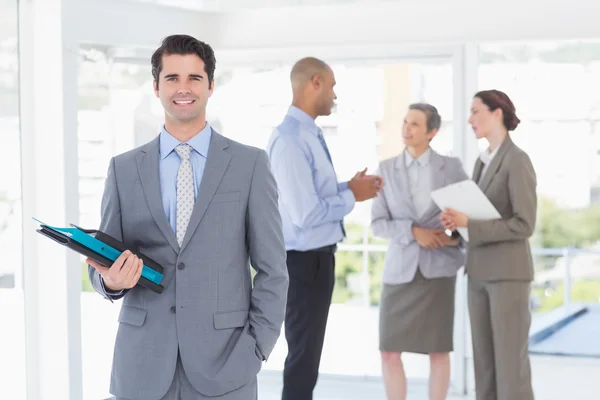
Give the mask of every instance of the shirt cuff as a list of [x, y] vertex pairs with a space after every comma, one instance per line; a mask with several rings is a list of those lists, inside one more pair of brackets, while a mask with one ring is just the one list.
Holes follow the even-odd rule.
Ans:
[[345, 209], [344, 216], [350, 213], [353, 209], [355, 205], [356, 201], [356, 200], [352, 191], [348, 189], [347, 189], [340, 193], [344, 201]]
[[101, 276], [99, 277], [100, 283], [100, 284], [105, 295], [110, 298], [121, 296], [123, 294], [123, 290], [117, 291], [117, 292], [109, 290], [106, 288], [102, 277]]
[[340, 193], [347, 190], [348, 188], [348, 181], [344, 182], [342, 182], [338, 183], [338, 190]]

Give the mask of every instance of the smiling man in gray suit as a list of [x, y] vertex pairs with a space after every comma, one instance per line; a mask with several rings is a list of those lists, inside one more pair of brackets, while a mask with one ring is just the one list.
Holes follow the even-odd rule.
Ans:
[[[123, 254], [109, 269], [88, 260], [91, 280], [96, 291], [111, 300], [123, 298], [115, 347], [110, 391], [118, 399], [147, 400], [198, 400], [202, 399], [247, 400], [257, 398], [257, 374], [276, 343], [283, 322], [288, 283], [285, 251], [275, 182], [264, 151], [239, 144], [220, 135], [206, 123], [206, 104], [214, 89], [215, 56], [210, 46], [185, 34], [167, 37], [152, 57], [153, 87], [165, 110], [165, 124], [159, 136], [150, 143], [111, 159], [103, 198], [101, 230], [124, 242], [132, 252]], [[164, 293], [158, 294], [136, 285], [143, 264], [135, 255], [138, 250], [164, 266]], [[250, 264], [257, 272], [252, 283]]]

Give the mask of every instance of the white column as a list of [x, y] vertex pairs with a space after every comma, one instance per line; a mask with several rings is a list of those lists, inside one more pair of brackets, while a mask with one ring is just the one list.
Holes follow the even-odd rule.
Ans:
[[[470, 110], [471, 99], [477, 90], [477, 84], [479, 57], [477, 44], [467, 44], [460, 47], [454, 56], [453, 64], [454, 86], [454, 152], [461, 160], [467, 175], [471, 176], [473, 167], [478, 154], [477, 141], [467, 121]], [[470, 325], [467, 304], [467, 278], [461, 269], [457, 275], [455, 309], [454, 342], [454, 351], [451, 362], [452, 366], [452, 385], [455, 391], [461, 394], [468, 394], [468, 375], [471, 350], [471, 344]]]
[[60, 225], [78, 222], [77, 88], [78, 44], [76, 36], [77, 0], [31, 0], [19, 2], [20, 63], [23, 221], [24, 281], [27, 378], [27, 400], [61, 399], [82, 400], [81, 323], [80, 299], [81, 287], [81, 263], [78, 256], [35, 232], [36, 225], [31, 218], [36, 217], [49, 224]]
[[455, 121], [456, 127], [454, 131], [457, 153], [461, 159], [466, 172], [470, 177], [472, 172], [475, 162], [479, 155], [478, 143], [474, 133], [467, 122], [470, 112], [471, 101], [474, 95], [478, 90], [479, 56], [479, 46], [473, 43], [469, 43], [461, 46], [459, 51], [455, 56], [454, 64], [455, 106]]

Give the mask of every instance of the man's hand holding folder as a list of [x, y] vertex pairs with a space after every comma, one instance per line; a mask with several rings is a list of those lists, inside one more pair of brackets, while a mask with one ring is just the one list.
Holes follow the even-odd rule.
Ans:
[[138, 282], [142, 274], [143, 268], [143, 261], [129, 250], [125, 250], [114, 262], [110, 268], [104, 266], [89, 258], [85, 259], [87, 263], [98, 271], [104, 282], [105, 288], [111, 291], [117, 292], [121, 290], [133, 288]]
[[156, 262], [140, 252], [136, 255], [127, 249], [127, 245], [98, 230], [84, 229], [72, 224], [67, 228], [49, 226], [36, 219], [41, 224], [37, 232], [68, 248], [73, 250], [86, 257], [89, 265], [98, 271], [104, 290], [115, 292], [133, 288], [137, 284], [159, 294], [163, 292], [164, 288], [161, 284], [163, 277], [163, 267]]

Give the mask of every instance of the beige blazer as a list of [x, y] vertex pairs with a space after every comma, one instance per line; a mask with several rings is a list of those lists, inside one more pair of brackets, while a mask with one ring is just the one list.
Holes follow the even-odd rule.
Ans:
[[[501, 215], [501, 219], [487, 221], [470, 219], [468, 223], [469, 246], [467, 255], [466, 270], [470, 277], [483, 281], [514, 280], [533, 281], [534, 272], [529, 240], [534, 231], [537, 211], [536, 174], [528, 155], [513, 142], [509, 135], [500, 146], [479, 186]], [[478, 159], [474, 167], [473, 178], [478, 183], [484, 164]]]
[[[431, 201], [429, 209], [421, 216], [417, 216], [410, 195], [407, 171], [403, 153], [399, 156], [381, 162], [377, 173], [384, 179], [385, 185], [381, 193], [373, 200], [371, 225], [374, 235], [391, 240], [386, 254], [382, 281], [386, 284], [400, 284], [412, 281], [419, 266], [424, 277], [429, 279], [455, 276], [458, 269], [464, 265], [464, 255], [461, 247], [444, 247], [437, 249], [425, 249], [419, 246], [411, 233], [412, 224], [429, 229], [443, 229], [440, 219], [441, 210]], [[451, 184], [469, 179], [459, 159], [440, 155], [431, 149], [430, 167], [431, 171], [431, 191], [435, 190]]]

